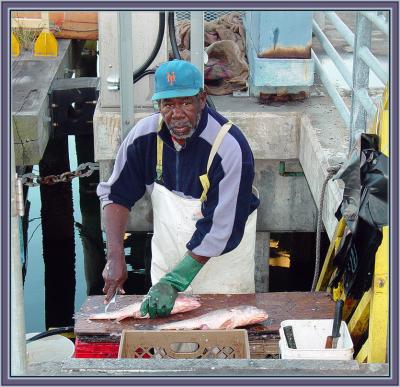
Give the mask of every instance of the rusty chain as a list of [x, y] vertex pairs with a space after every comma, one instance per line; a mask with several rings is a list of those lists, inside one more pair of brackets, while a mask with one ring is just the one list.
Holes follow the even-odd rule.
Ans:
[[29, 173], [19, 176], [23, 185], [32, 187], [41, 185], [53, 185], [57, 183], [64, 182], [71, 182], [74, 178], [79, 177], [87, 177], [91, 175], [95, 170], [99, 170], [99, 163], [87, 162], [79, 165], [75, 171], [67, 171], [59, 175], [51, 175], [42, 177], [33, 173]]

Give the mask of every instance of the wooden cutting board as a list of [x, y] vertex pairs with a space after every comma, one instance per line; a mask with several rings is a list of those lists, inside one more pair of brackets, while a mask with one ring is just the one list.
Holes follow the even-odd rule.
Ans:
[[[172, 322], [196, 317], [214, 310], [241, 305], [253, 305], [265, 310], [269, 315], [268, 320], [262, 323], [249, 326], [248, 331], [255, 334], [274, 333], [278, 332], [281, 321], [289, 319], [319, 319], [332, 318], [334, 311], [334, 303], [329, 294], [325, 292], [276, 292], [272, 293], [240, 294], [205, 294], [196, 296], [203, 306], [190, 312], [173, 315], [165, 318], [147, 319], [136, 319], [128, 318], [118, 323], [108, 320], [89, 320], [89, 314], [104, 312], [103, 296], [89, 296], [75, 317], [75, 335], [119, 335], [123, 329], [135, 329], [142, 330], [155, 329], [158, 325], [168, 322]], [[116, 305], [111, 305], [109, 311], [113, 311], [142, 300], [143, 295], [118, 295]]]

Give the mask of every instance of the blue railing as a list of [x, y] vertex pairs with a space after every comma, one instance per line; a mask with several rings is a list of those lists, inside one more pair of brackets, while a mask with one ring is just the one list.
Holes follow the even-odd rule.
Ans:
[[369, 74], [370, 68], [384, 85], [388, 82], [389, 76], [379, 61], [370, 50], [372, 29], [377, 28], [385, 34], [389, 36], [389, 21], [378, 11], [358, 11], [356, 17], [356, 33], [352, 32], [334, 11], [324, 11], [325, 15], [347, 43], [353, 50], [353, 65], [352, 72], [347, 68], [343, 60], [315, 20], [313, 22], [313, 31], [326, 53], [331, 59], [351, 90], [351, 108], [349, 109], [315, 53], [312, 49], [312, 57], [315, 63], [315, 67], [325, 88], [332, 99], [339, 113], [349, 130], [349, 151], [353, 145], [356, 134], [366, 131], [367, 123], [375, 117], [377, 109], [368, 92], [369, 88]]

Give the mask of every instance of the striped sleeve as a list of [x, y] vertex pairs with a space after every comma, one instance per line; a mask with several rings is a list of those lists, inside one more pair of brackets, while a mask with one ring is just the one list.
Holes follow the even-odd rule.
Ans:
[[254, 163], [251, 151], [243, 136], [238, 138], [230, 134], [232, 128], [225, 137], [218, 151], [218, 156], [214, 160], [209, 174], [210, 182], [210, 188], [207, 194], [207, 199], [202, 208], [203, 218], [196, 223], [196, 230], [186, 247], [196, 254], [203, 256], [214, 257], [230, 252], [238, 246], [243, 236], [246, 222], [249, 214], [252, 201], [252, 185], [254, 177]]
[[138, 122], [129, 133], [121, 145], [119, 149], [116, 157], [112, 174], [106, 182], [100, 182], [97, 188], [97, 193], [103, 207], [110, 203], [116, 203], [122, 205], [130, 210], [133, 206], [145, 193], [146, 185], [145, 171], [146, 167], [145, 163], [148, 158], [146, 153], [149, 148], [148, 143], [149, 143], [151, 134], [155, 135], [158, 121], [157, 115], [153, 115]]

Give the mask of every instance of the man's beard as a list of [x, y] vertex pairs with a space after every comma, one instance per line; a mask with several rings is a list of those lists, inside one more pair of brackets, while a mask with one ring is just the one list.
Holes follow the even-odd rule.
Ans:
[[[200, 115], [199, 113], [196, 120], [196, 124], [194, 126], [187, 120], [182, 120], [174, 122], [173, 124], [167, 125], [171, 135], [175, 138], [179, 140], [182, 140], [190, 138], [196, 130], [198, 123], [200, 119]], [[188, 128], [189, 130], [190, 131], [185, 134], [177, 133], [175, 130], [178, 128]]]
[[[173, 124], [169, 125], [168, 128], [170, 132], [171, 135], [177, 139], [186, 139], [192, 136], [195, 131], [195, 127], [189, 122], [185, 121], [178, 121]], [[176, 131], [177, 128], [186, 128], [190, 130], [187, 133], [183, 134]]]

